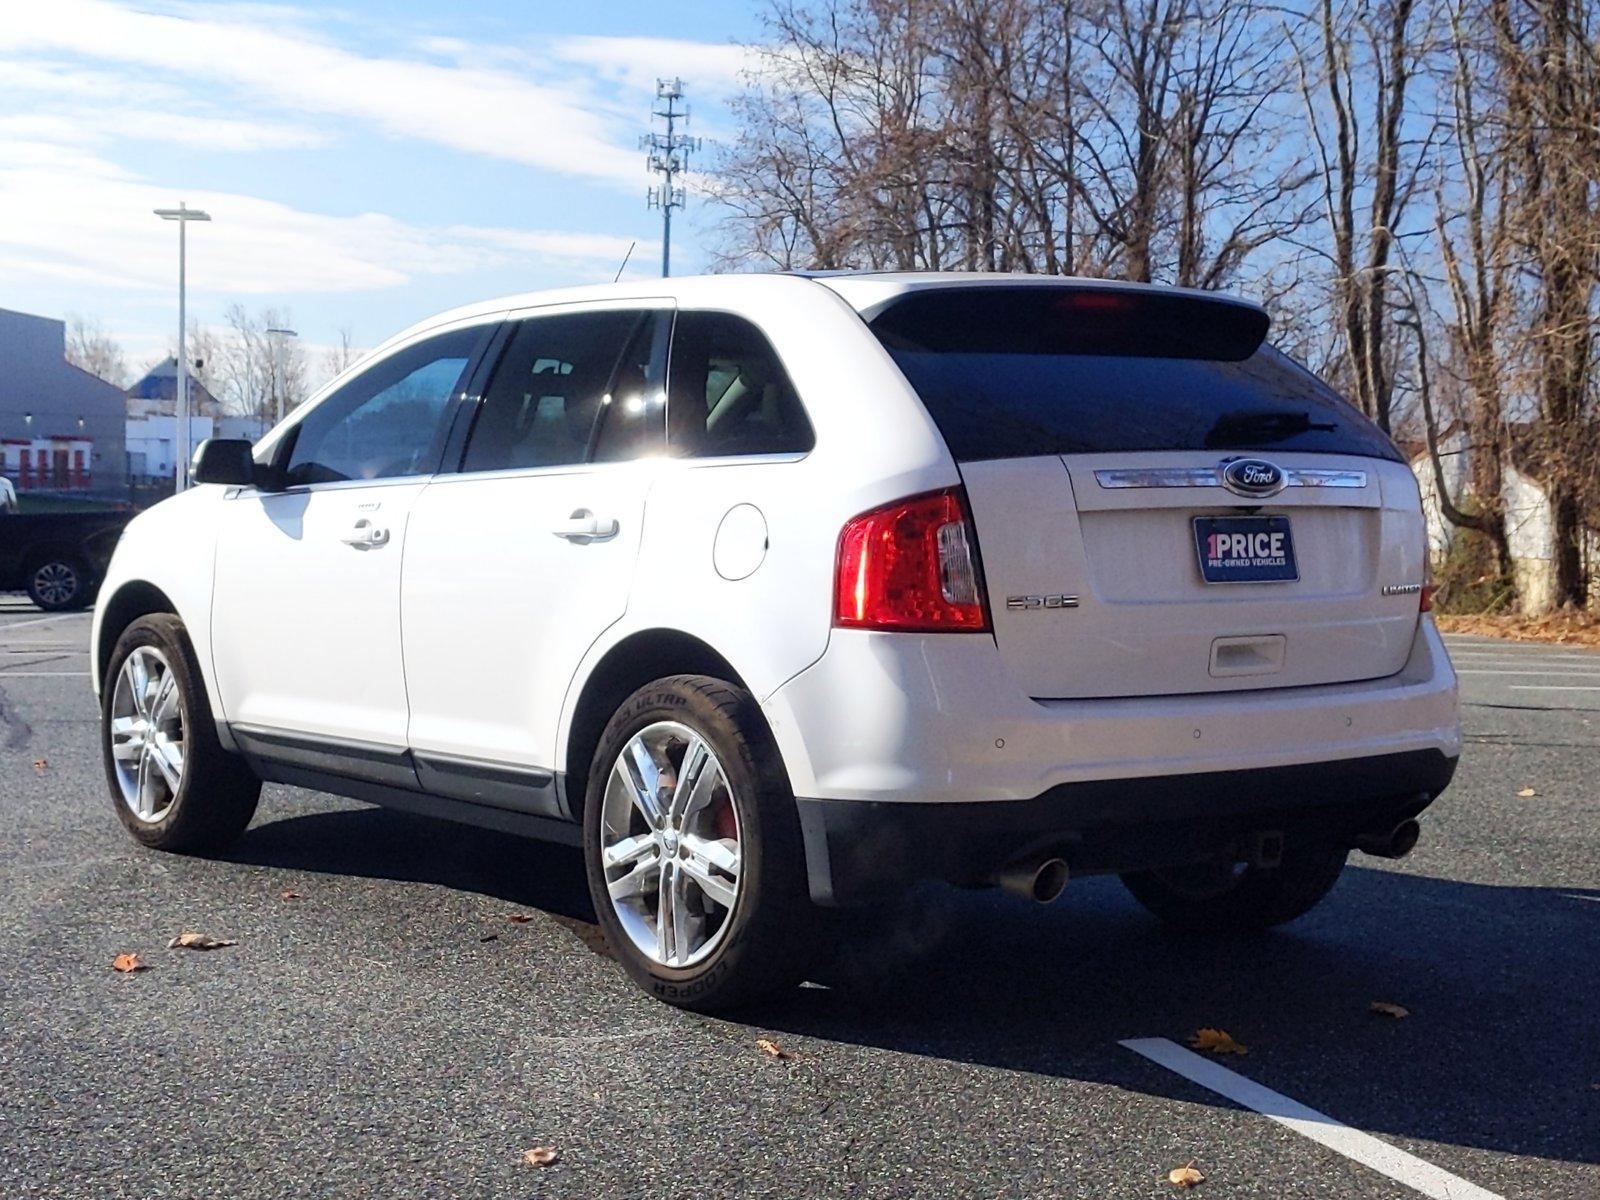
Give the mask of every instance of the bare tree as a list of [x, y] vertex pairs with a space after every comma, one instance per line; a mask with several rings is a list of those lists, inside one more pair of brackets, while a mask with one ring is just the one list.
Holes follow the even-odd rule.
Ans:
[[77, 314], [68, 314], [66, 321], [65, 355], [68, 362], [93, 375], [120, 388], [127, 385], [129, 373], [126, 357], [120, 344], [104, 331], [99, 322]]
[[1596, 363], [1597, 294], [1600, 289], [1600, 63], [1594, 5], [1577, 0], [1490, 0], [1488, 10], [1494, 38], [1506, 146], [1516, 165], [1513, 234], [1523, 253], [1534, 395], [1539, 415], [1537, 468], [1551, 505], [1554, 540], [1554, 587], [1556, 604], [1583, 604], [1586, 596], [1581, 539], [1586, 520], [1594, 522], [1600, 454], [1595, 447], [1600, 366]]
[[292, 317], [285, 311], [269, 307], [253, 314], [236, 302], [224, 315], [230, 331], [223, 348], [220, 375], [222, 398], [232, 412], [269, 423], [277, 419], [280, 408], [286, 413], [307, 396], [305, 355], [296, 339], [268, 331], [288, 327]]
[[1308, 126], [1317, 154], [1322, 209], [1333, 275], [1333, 296], [1355, 401], [1386, 431], [1391, 430], [1395, 367], [1388, 325], [1394, 300], [1395, 244], [1403, 218], [1418, 187], [1433, 135], [1431, 129], [1415, 131], [1410, 90], [1426, 45], [1426, 34], [1418, 30], [1418, 0], [1321, 0], [1295, 48]]
[[330, 379], [338, 376], [363, 357], [363, 353], [354, 347], [352, 332], [348, 326], [342, 326], [336, 331], [337, 341], [326, 349], [323, 358], [323, 368], [325, 376]]

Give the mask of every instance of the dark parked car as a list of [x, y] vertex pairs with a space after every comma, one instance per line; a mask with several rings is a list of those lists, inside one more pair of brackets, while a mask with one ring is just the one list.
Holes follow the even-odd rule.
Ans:
[[92, 603], [112, 552], [132, 512], [112, 510], [80, 512], [23, 513], [9, 499], [10, 488], [0, 491], [0, 590], [26, 590], [32, 602], [45, 611], [62, 611], [83, 608]]

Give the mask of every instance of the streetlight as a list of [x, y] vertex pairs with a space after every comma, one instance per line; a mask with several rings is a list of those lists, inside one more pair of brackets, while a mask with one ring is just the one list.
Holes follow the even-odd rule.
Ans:
[[269, 335], [273, 335], [273, 344], [272, 375], [276, 417], [276, 422], [281, 422], [285, 415], [285, 395], [281, 387], [280, 374], [287, 369], [283, 358], [284, 344], [283, 339], [287, 337], [298, 337], [297, 331], [285, 328], [269, 327], [264, 331]]
[[186, 224], [190, 221], [210, 221], [211, 217], [203, 211], [188, 209], [181, 200], [177, 209], [154, 209], [155, 214], [164, 220], [175, 221], [179, 223], [179, 324], [177, 354], [177, 401], [176, 405], [177, 427], [174, 474], [175, 490], [180, 492], [186, 488], [188, 482], [190, 421], [188, 376], [188, 365], [186, 355]]

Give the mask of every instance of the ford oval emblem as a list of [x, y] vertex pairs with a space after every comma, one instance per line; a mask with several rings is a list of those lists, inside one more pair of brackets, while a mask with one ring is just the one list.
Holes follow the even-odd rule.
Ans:
[[1283, 489], [1287, 482], [1285, 472], [1273, 463], [1257, 459], [1239, 459], [1224, 464], [1222, 471], [1223, 485], [1238, 495], [1257, 498], [1274, 495]]

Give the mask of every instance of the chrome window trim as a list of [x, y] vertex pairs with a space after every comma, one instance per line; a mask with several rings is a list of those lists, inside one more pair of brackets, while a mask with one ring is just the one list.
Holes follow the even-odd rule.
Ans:
[[[1176, 467], [1172, 468], [1140, 468], [1095, 470], [1094, 474], [1099, 487], [1109, 489], [1197, 487], [1202, 488], [1220, 488], [1224, 486], [1220, 467]], [[1285, 469], [1285, 487], [1305, 487], [1363, 489], [1368, 485], [1367, 472], [1355, 470], [1303, 469]]]

